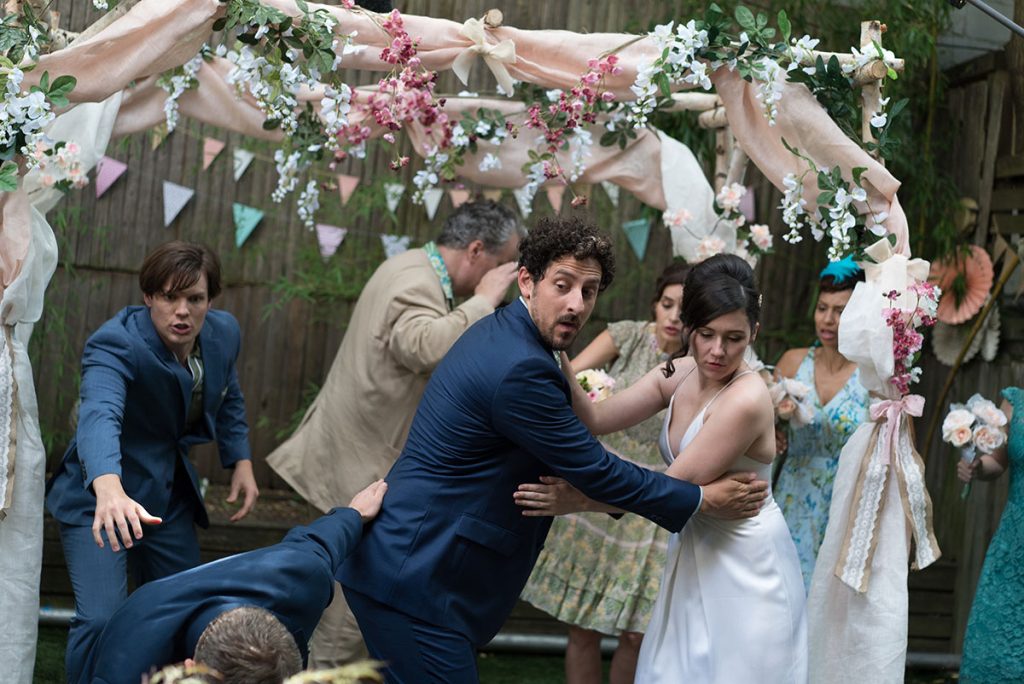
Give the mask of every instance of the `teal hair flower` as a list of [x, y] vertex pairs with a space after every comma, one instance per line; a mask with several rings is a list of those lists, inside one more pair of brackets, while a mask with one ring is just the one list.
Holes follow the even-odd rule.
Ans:
[[863, 270], [857, 265], [852, 256], [848, 255], [842, 259], [831, 262], [824, 268], [820, 271], [819, 279], [823, 279], [832, 275], [834, 284], [839, 285], [848, 280], [857, 278]]

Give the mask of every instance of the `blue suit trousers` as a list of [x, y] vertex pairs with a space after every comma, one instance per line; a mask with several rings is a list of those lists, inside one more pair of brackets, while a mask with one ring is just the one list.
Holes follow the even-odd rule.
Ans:
[[195, 513], [193, 497], [176, 497], [160, 525], [143, 527], [143, 539], [134, 541], [131, 549], [112, 552], [105, 532], [101, 531], [105, 546], [101, 549], [96, 545], [90, 526], [59, 524], [62, 544], [75, 598], [75, 612], [69, 632], [66, 654], [66, 675], [69, 683], [77, 680], [89, 653], [111, 615], [127, 599], [128, 571], [132, 572], [136, 586], [197, 566], [200, 560], [199, 546], [194, 524]]
[[468, 637], [453, 630], [422, 621], [343, 586], [345, 597], [358, 622], [371, 658], [386, 661], [385, 680], [386, 684], [478, 684], [479, 679], [476, 662], [476, 651]]

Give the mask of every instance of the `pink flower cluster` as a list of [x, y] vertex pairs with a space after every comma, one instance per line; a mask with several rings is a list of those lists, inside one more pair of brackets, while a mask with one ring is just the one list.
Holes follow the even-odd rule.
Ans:
[[[585, 124], [592, 124], [596, 122], [600, 103], [608, 103], [615, 100], [614, 94], [604, 89], [604, 81], [607, 75], [619, 75], [623, 69], [617, 65], [618, 59], [617, 55], [609, 55], [601, 59], [589, 59], [588, 64], [588, 71], [582, 75], [579, 82], [568, 92], [562, 92], [557, 102], [544, 107], [536, 102], [529, 108], [526, 126], [541, 131], [547, 144], [547, 152], [553, 155], [567, 144], [568, 135], [575, 129]], [[549, 179], [562, 173], [557, 163], [553, 163], [555, 175], [548, 175]]]
[[[396, 66], [389, 74], [378, 82], [378, 91], [369, 97], [365, 103], [355, 106], [365, 115], [353, 117], [353, 122], [341, 128], [338, 134], [339, 147], [343, 150], [336, 155], [336, 161], [347, 157], [345, 150], [357, 147], [368, 140], [372, 133], [371, 127], [358, 122], [371, 117], [378, 126], [388, 130], [383, 139], [393, 143], [395, 138], [392, 132], [400, 130], [405, 123], [416, 121], [424, 126], [429, 136], [434, 125], [441, 128], [440, 144], [443, 148], [449, 141], [454, 124], [442, 110], [445, 100], [436, 98], [434, 93], [437, 77], [436, 72], [425, 69], [416, 52], [417, 41], [413, 41], [405, 29], [399, 10], [393, 10], [382, 24], [382, 28], [392, 36], [391, 43], [381, 51], [380, 59]], [[392, 165], [393, 169], [404, 166], [400, 157]]]
[[908, 394], [910, 385], [918, 381], [922, 369], [913, 365], [922, 347], [924, 339], [917, 327], [931, 327], [936, 322], [935, 313], [938, 297], [938, 290], [929, 282], [914, 282], [907, 289], [918, 297], [914, 309], [906, 309], [899, 307], [896, 303], [900, 296], [899, 291], [893, 290], [884, 295], [894, 304], [889, 308], [883, 309], [886, 323], [893, 331], [894, 374], [890, 381], [902, 396]]

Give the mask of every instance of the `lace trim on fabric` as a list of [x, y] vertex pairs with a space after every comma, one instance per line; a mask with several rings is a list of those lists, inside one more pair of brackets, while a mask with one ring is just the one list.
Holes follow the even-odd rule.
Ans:
[[0, 521], [6, 517], [5, 511], [12, 505], [15, 460], [14, 427], [15, 405], [15, 385], [12, 350], [8, 340], [9, 328], [4, 326], [0, 339]]

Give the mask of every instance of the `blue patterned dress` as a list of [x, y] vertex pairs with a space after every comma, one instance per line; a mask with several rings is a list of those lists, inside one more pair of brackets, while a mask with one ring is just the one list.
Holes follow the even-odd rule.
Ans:
[[997, 530], [989, 545], [968, 621], [960, 674], [960, 682], [981, 684], [1024, 681], [1024, 389], [1012, 387], [1004, 390], [1002, 395], [1012, 404], [1013, 416], [1009, 429], [1008, 454], [1010, 483], [1008, 498]]
[[810, 397], [816, 412], [811, 423], [799, 429], [788, 428], [788, 452], [773, 492], [774, 497], [780, 506], [796, 546], [806, 589], [810, 584], [818, 551], [825, 533], [840, 452], [848, 439], [862, 422], [868, 419], [869, 395], [859, 380], [859, 369], [855, 370], [844, 386], [824, 407], [817, 396], [814, 374], [814, 350], [812, 346], [798, 368], [795, 379], [811, 388]]

